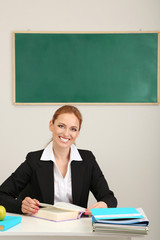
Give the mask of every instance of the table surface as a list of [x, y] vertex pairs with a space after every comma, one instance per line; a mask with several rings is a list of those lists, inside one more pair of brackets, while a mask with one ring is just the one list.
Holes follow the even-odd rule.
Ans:
[[49, 236], [73, 237], [73, 236], [80, 237], [94, 237], [110, 239], [111, 238], [106, 238], [112, 236], [112, 239], [119, 239], [117, 240], [124, 239], [136, 239], [136, 240], [140, 239], [144, 239], [145, 240], [149, 238], [145, 235], [141, 234], [141, 235], [125, 233], [120, 233], [122, 234], [116, 233], [97, 233], [93, 232], [92, 225], [92, 221], [91, 217], [85, 217], [80, 219], [68, 221], [60, 222], [55, 222], [41, 219], [30, 216], [21, 215], [8, 213], [7, 215], [10, 216], [22, 216], [22, 222], [19, 224], [3, 232], [0, 232], [0, 237], [9, 236], [15, 237], [22, 236], [26, 237], [31, 236], [36, 237], [41, 236], [51, 237]]

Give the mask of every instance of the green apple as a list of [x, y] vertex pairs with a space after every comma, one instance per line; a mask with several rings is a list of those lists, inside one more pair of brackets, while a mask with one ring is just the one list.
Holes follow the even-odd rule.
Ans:
[[0, 221], [4, 219], [6, 215], [6, 209], [2, 206], [0, 206]]

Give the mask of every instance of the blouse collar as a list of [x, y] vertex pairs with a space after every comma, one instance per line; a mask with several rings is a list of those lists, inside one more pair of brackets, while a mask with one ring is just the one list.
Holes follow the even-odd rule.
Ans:
[[[53, 162], [57, 162], [55, 161], [55, 157], [54, 155], [52, 145], [53, 147], [53, 142], [54, 141], [50, 142], [44, 150], [40, 159], [40, 160], [45, 161], [52, 160]], [[71, 145], [70, 158], [70, 162], [74, 160], [75, 161], [82, 161], [82, 159], [77, 148], [74, 144]]]

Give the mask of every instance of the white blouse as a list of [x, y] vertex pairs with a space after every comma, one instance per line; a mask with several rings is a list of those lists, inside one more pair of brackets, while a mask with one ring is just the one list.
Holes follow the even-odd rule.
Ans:
[[63, 177], [57, 166], [53, 151], [53, 142], [54, 141], [50, 142], [44, 150], [43, 152], [40, 160], [44, 161], [47, 160], [52, 160], [54, 164], [54, 203], [62, 201], [63, 202], [68, 202], [72, 203], [72, 189], [71, 170], [71, 163], [73, 160], [76, 161], [82, 161], [82, 159], [75, 145], [73, 144], [71, 145], [70, 158], [68, 165], [67, 172], [64, 178]]

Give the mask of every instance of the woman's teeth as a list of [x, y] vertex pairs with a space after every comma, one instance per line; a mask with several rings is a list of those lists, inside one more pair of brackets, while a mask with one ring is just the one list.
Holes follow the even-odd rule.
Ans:
[[61, 141], [65, 143], [69, 141], [69, 139], [67, 138], [60, 137]]

